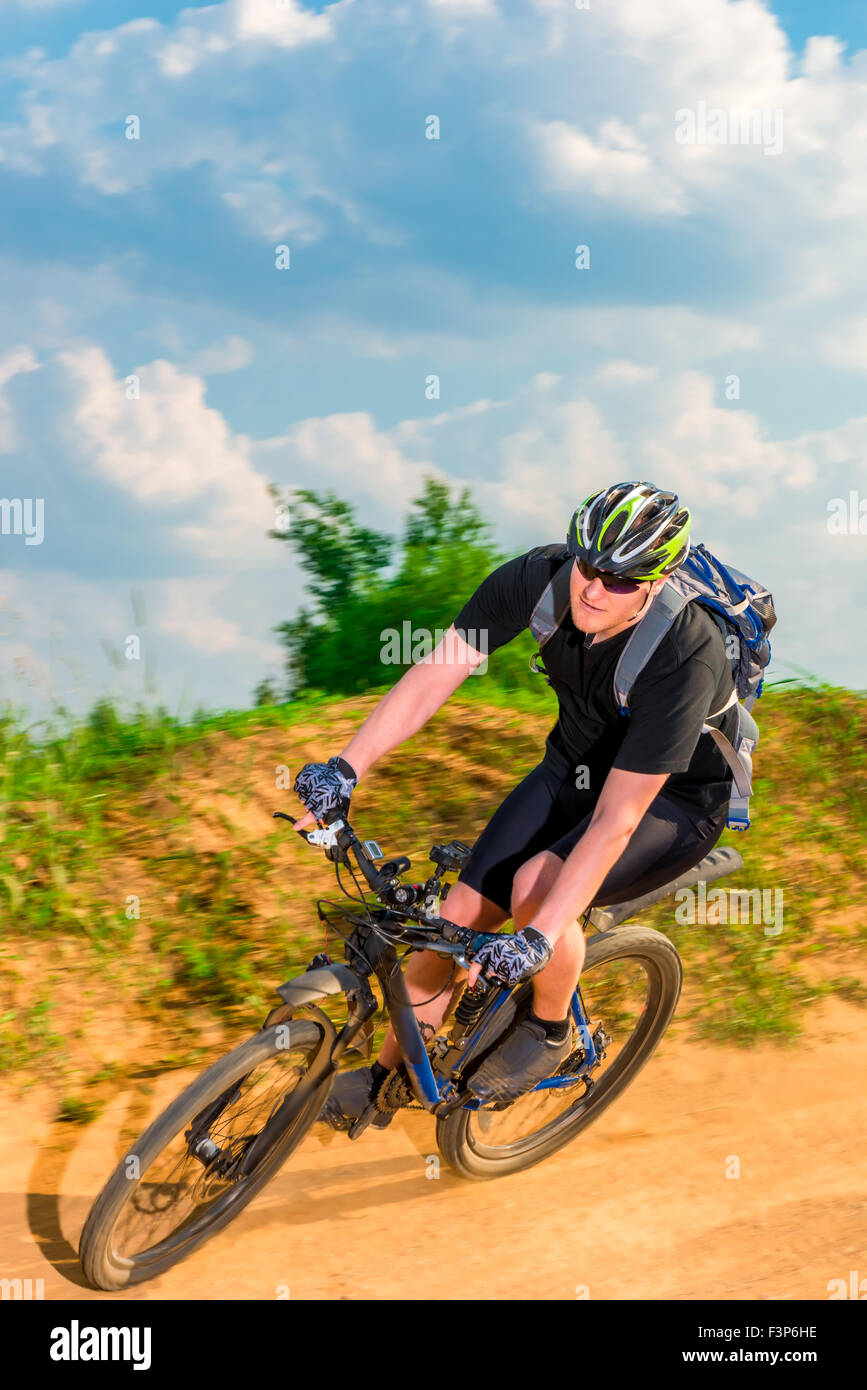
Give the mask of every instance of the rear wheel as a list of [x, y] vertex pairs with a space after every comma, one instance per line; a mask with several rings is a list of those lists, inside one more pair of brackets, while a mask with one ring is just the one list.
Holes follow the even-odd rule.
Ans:
[[580, 986], [591, 1033], [603, 1055], [591, 1074], [582, 1073], [583, 1045], [576, 1033], [575, 1048], [555, 1075], [575, 1075], [575, 1082], [560, 1088], [535, 1089], [503, 1109], [457, 1110], [438, 1120], [436, 1134], [439, 1150], [452, 1168], [466, 1178], [491, 1179], [532, 1166], [568, 1143], [599, 1116], [634, 1079], [655, 1050], [674, 1014], [682, 982], [682, 965], [675, 947], [661, 932], [637, 926], [614, 929], [589, 938]]
[[95, 1201], [82, 1232], [78, 1255], [90, 1283], [104, 1290], [119, 1290], [161, 1274], [227, 1225], [274, 1175], [314, 1123], [331, 1087], [333, 1073], [316, 1086], [302, 1110], [246, 1176], [237, 1171], [245, 1152], [280, 1105], [305, 1078], [323, 1042], [324, 1032], [318, 1022], [295, 1020], [267, 1028], [237, 1047], [194, 1080], [133, 1144]]

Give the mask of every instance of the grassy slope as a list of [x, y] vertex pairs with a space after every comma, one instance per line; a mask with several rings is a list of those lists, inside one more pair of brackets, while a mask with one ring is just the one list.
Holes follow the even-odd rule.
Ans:
[[[145, 1060], [155, 1068], [187, 1062], [246, 1033], [272, 1003], [272, 988], [304, 964], [323, 941], [311, 900], [337, 896], [332, 866], [270, 817], [273, 809], [298, 809], [290, 782], [303, 762], [338, 750], [379, 697], [372, 695], [340, 702], [317, 699], [302, 704], [224, 715], [181, 728], [161, 717], [120, 724], [109, 713], [38, 752], [8, 724], [0, 731], [0, 1065], [25, 1085], [49, 1074], [70, 1119], [87, 1114], [89, 1087]], [[792, 1038], [809, 1025], [809, 1001], [832, 989], [864, 1001], [865, 921], [867, 700], [845, 691], [807, 688], [767, 694], [760, 704], [762, 739], [756, 764], [756, 823], [746, 837], [724, 836], [744, 853], [744, 870], [729, 887], [784, 889], [785, 917], [782, 935], [766, 938], [759, 924], [677, 925], [671, 901], [641, 916], [670, 934], [684, 958], [689, 986], [681, 1010], [697, 1034], [746, 1042], [763, 1037]], [[545, 686], [499, 696], [489, 681], [469, 681], [428, 726], [369, 776], [354, 798], [353, 824], [389, 852], [408, 852], [421, 873], [433, 841], [458, 836], [472, 842], [508, 790], [536, 763], [553, 715]]]

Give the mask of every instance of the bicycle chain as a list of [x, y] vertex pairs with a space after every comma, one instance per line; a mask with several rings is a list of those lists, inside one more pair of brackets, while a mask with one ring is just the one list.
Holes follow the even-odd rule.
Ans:
[[410, 1085], [409, 1080], [402, 1066], [397, 1066], [383, 1080], [376, 1095], [376, 1107], [382, 1113], [393, 1113], [401, 1109], [414, 1109], [421, 1110], [425, 1108], [418, 1101]]
[[[424, 1110], [412, 1089], [406, 1072], [402, 1064], [389, 1072], [380, 1085], [375, 1098], [377, 1110], [381, 1113], [393, 1113], [401, 1109]], [[580, 1069], [586, 1057], [577, 1033], [573, 1030], [573, 1050], [555, 1072], [555, 1076], [567, 1075]], [[505, 1108], [510, 1102], [492, 1108]], [[592, 1081], [587, 1078], [592, 1086]]]

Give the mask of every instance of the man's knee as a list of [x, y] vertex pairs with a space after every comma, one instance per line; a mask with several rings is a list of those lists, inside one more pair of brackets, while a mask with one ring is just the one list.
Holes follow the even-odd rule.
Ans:
[[458, 881], [451, 888], [443, 905], [442, 914], [446, 919], [459, 925], [478, 931], [495, 931], [508, 920], [508, 914], [496, 904], [465, 883]]
[[[451, 887], [441, 913], [447, 920], [476, 931], [494, 932], [508, 920], [508, 914], [476, 890], [461, 882], [457, 882]], [[456, 990], [466, 978], [467, 972], [457, 967], [453, 957], [422, 949], [411, 957], [405, 972], [408, 979], [415, 983], [424, 983], [437, 987], [453, 970]]]
[[525, 862], [518, 870], [513, 880], [511, 906], [513, 916], [518, 913], [535, 910], [544, 900], [556, 881], [564, 862], [556, 855], [548, 851], [543, 851]]

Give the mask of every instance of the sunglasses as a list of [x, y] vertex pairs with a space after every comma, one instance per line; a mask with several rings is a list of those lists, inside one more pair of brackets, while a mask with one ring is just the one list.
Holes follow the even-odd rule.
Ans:
[[577, 559], [578, 568], [582, 577], [587, 580], [599, 579], [607, 591], [623, 594], [636, 592], [645, 581], [638, 581], [596, 569], [581, 559]]

